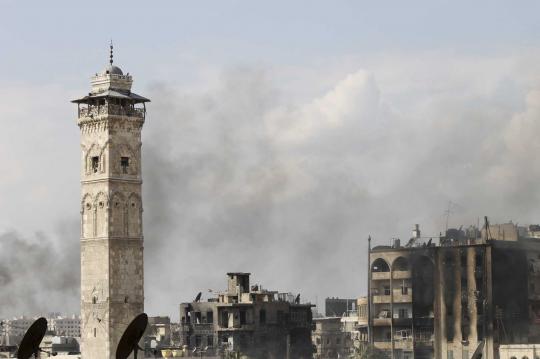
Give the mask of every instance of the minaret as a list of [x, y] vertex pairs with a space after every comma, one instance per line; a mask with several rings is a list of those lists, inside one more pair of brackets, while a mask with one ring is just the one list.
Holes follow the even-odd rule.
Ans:
[[144, 311], [143, 238], [142, 228], [141, 173], [141, 132], [145, 119], [147, 99], [131, 92], [132, 77], [113, 64], [113, 48], [111, 43], [110, 63], [104, 70], [91, 78], [91, 92], [85, 97], [72, 101], [78, 104], [78, 123], [81, 133], [81, 323], [82, 359], [114, 359], [118, 342], [125, 328], [136, 315]]

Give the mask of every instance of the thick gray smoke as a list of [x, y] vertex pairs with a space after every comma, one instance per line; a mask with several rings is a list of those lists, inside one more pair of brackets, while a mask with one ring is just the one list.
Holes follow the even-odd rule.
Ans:
[[78, 222], [60, 224], [53, 236], [37, 233], [31, 237], [27, 237], [15, 232], [8, 232], [0, 235], [0, 318], [4, 318], [19, 315], [45, 314], [50, 311], [61, 311], [67, 314], [79, 312], [79, 304], [80, 271], [78, 242], [73, 240], [72, 232], [78, 233]]
[[[354, 297], [363, 294], [365, 285], [366, 237], [374, 234], [376, 244], [387, 244], [393, 236], [407, 237], [414, 223], [421, 223], [424, 235], [437, 236], [444, 228], [444, 212], [449, 200], [454, 203], [449, 225], [476, 224], [478, 217], [488, 214], [493, 222], [513, 220], [532, 222], [540, 220], [537, 204], [539, 171], [531, 166], [532, 154], [539, 151], [533, 137], [540, 127], [540, 93], [530, 88], [525, 100], [514, 101], [516, 95], [505, 97], [506, 90], [500, 89], [508, 79], [491, 80], [486, 89], [476, 89], [475, 78], [470, 79], [471, 90], [441, 94], [436, 92], [398, 109], [384, 96], [373, 74], [362, 70], [347, 75], [326, 92], [311, 100], [298, 103], [287, 100], [287, 93], [259, 69], [237, 69], [225, 73], [219, 84], [205, 93], [190, 94], [157, 84], [151, 91], [152, 104], [144, 141], [146, 251], [159, 259], [159, 266], [147, 261], [149, 311], [175, 310], [179, 301], [190, 300], [199, 290], [224, 288], [226, 271], [251, 271], [254, 280], [272, 289], [303, 293], [303, 298], [313, 301], [332, 295]], [[394, 96], [396, 102], [411, 95]]]
[[[192, 300], [198, 292], [225, 288], [225, 271], [251, 271], [253, 280], [267, 288], [301, 293], [303, 299], [322, 303], [324, 296], [358, 296], [365, 293], [366, 239], [371, 233], [376, 244], [387, 244], [393, 236], [407, 239], [414, 224], [420, 223], [423, 235], [436, 235], [445, 228], [447, 201], [453, 201], [450, 226], [476, 224], [478, 218], [488, 214], [492, 223], [514, 220], [523, 223], [539, 223], [540, 167], [533, 165], [540, 146], [535, 138], [540, 131], [539, 55], [528, 54], [526, 58], [468, 58], [433, 56], [382, 58], [362, 64], [347, 64], [335, 69], [297, 69], [290, 72], [248, 68], [228, 69], [210, 85], [204, 84], [192, 91], [176, 88], [181, 78], [143, 88], [136, 81], [134, 90], [153, 99], [143, 133], [144, 218], [146, 306], [148, 313], [177, 316], [178, 302]], [[33, 218], [31, 225], [38, 228], [79, 212], [78, 151], [78, 129], [72, 120], [75, 110], [63, 101], [87, 90], [67, 94], [61, 89], [35, 89], [43, 103], [0, 107], [0, 115], [12, 119], [6, 132], [0, 132], [0, 154], [14, 153], [2, 160], [6, 172], [0, 178], [0, 196], [4, 203], [19, 203], [17, 210], [0, 205], [0, 228], [22, 228]], [[44, 310], [67, 311], [78, 303], [79, 229], [76, 219], [65, 237], [47, 229], [45, 239], [8, 232], [0, 240], [2, 276], [1, 302], [3, 311], [12, 315]], [[26, 252], [45, 259], [47, 270], [37, 260], [26, 257]], [[14, 93], [8, 100], [15, 103], [22, 97]], [[29, 133], [27, 142], [19, 140], [20, 133]], [[45, 116], [37, 122], [31, 120], [39, 112]]]

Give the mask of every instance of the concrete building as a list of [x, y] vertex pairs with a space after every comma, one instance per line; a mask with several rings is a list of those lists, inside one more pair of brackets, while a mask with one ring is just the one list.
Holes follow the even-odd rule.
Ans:
[[69, 337], [81, 337], [80, 331], [81, 323], [80, 317], [75, 316], [69, 317], [57, 316], [52, 318], [48, 318], [48, 324], [49, 330], [58, 336]]
[[335, 316], [340, 317], [350, 311], [356, 311], [356, 299], [348, 299], [331, 297], [325, 299], [325, 317], [331, 317]]
[[18, 337], [22, 338], [26, 331], [32, 324], [37, 318], [31, 318], [22, 316], [17, 318], [9, 319], [2, 321], [3, 334], [13, 337]]
[[349, 308], [355, 308], [345, 311], [341, 316], [314, 318], [315, 328], [312, 334], [312, 340], [316, 349], [315, 358], [345, 358], [357, 353], [367, 345], [368, 341], [367, 329], [368, 317], [368, 302], [367, 297], [361, 297], [355, 300], [350, 299], [346, 301], [354, 301], [354, 305], [348, 305]]
[[368, 301], [367, 297], [361, 297], [356, 300], [356, 310], [347, 312], [346, 314], [341, 317], [342, 330], [345, 335], [345, 346], [348, 354], [352, 354], [359, 351], [359, 350], [367, 345], [368, 341], [368, 329], [367, 325], [368, 321]]
[[171, 324], [170, 317], [164, 316], [157, 316], [153, 317], [148, 317], [148, 325], [145, 332], [144, 337], [144, 345], [145, 351], [150, 352], [171, 346]]
[[50, 335], [46, 335], [43, 339], [41, 343], [40, 348], [47, 352], [56, 353], [55, 357], [59, 355], [76, 355], [80, 356], [80, 347], [79, 343], [76, 338], [63, 336]]
[[250, 273], [228, 273], [228, 289], [205, 302], [198, 301], [180, 304], [181, 330], [180, 328], [181, 344], [187, 346], [190, 351], [204, 350], [209, 355], [227, 352], [238, 352], [249, 358], [288, 358], [292, 359], [311, 358], [313, 350], [311, 339], [312, 321], [311, 304], [300, 304], [300, 300], [289, 293], [281, 293], [264, 289], [258, 285], [250, 286]]
[[482, 231], [472, 227], [465, 230], [449, 229], [436, 245], [432, 239], [422, 238], [417, 225], [410, 240], [403, 248], [397, 240], [390, 246], [377, 246], [369, 251], [369, 339], [374, 347], [383, 351], [392, 358], [468, 358], [481, 353], [483, 358], [496, 358], [500, 345], [540, 342], [540, 240], [517, 235], [521, 231], [505, 226], [494, 226], [498, 239], [494, 239], [490, 226]]
[[535, 359], [540, 358], [540, 344], [505, 344], [499, 346], [499, 359]]
[[146, 116], [145, 103], [150, 100], [131, 92], [133, 78], [113, 64], [112, 49], [111, 45], [110, 64], [91, 78], [91, 89], [89, 94], [72, 102], [78, 105], [78, 123], [81, 133], [81, 315], [82, 320], [81, 337], [81, 348], [84, 359], [97, 359], [114, 358], [117, 345], [122, 333], [133, 318], [144, 310], [143, 275], [143, 246], [141, 184], [141, 132]]
[[317, 318], [313, 319], [315, 326], [312, 335], [312, 341], [315, 346], [316, 351], [314, 354], [314, 359], [323, 359], [344, 358], [349, 352], [346, 341], [346, 334], [343, 330], [342, 326], [341, 317], [326, 317], [322, 318]]

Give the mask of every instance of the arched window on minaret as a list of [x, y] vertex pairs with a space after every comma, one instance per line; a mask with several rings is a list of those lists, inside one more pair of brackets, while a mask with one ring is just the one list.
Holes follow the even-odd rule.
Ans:
[[96, 197], [94, 203], [96, 210], [96, 237], [101, 237], [108, 236], [108, 207], [108, 203], [107, 196], [101, 191]]
[[135, 153], [129, 145], [125, 144], [121, 144], [116, 146], [114, 163], [113, 167], [116, 175], [136, 175], [138, 172], [138, 162], [136, 158]]
[[86, 162], [85, 171], [87, 175], [90, 175], [103, 172], [103, 164], [102, 151], [97, 144], [92, 144], [86, 154]]
[[81, 209], [81, 213], [82, 217], [81, 221], [82, 225], [82, 230], [81, 230], [83, 238], [88, 238], [93, 237], [94, 233], [93, 229], [94, 217], [94, 213], [93, 202], [90, 194], [85, 194], [81, 203], [82, 208]]
[[111, 222], [110, 220], [111, 227], [111, 231], [113, 236], [121, 236], [125, 235], [126, 229], [125, 213], [126, 211], [126, 201], [125, 197], [122, 193], [116, 192], [111, 196], [110, 205]]
[[133, 237], [140, 236], [141, 225], [140, 220], [141, 222], [141, 202], [140, 197], [134, 193], [130, 195], [127, 203], [128, 209], [127, 207], [128, 219], [128, 236]]

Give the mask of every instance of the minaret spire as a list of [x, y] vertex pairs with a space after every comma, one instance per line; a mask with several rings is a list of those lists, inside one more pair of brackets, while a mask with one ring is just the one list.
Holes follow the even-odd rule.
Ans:
[[110, 59], [109, 61], [112, 66], [113, 63], [113, 43], [111, 38], [110, 45]]

